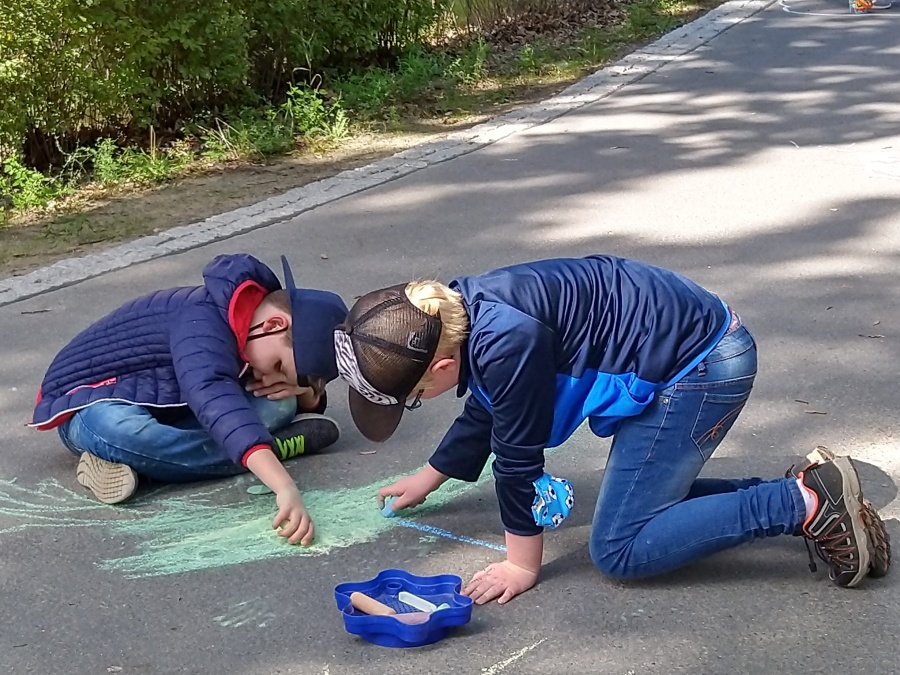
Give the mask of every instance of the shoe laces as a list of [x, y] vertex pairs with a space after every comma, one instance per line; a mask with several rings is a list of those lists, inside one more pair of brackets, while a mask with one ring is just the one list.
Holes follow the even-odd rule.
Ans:
[[[848, 534], [839, 530], [835, 531], [838, 526], [843, 520], [843, 518], [832, 524], [828, 531], [815, 540], [804, 535], [804, 541], [808, 556], [808, 566], [811, 573], [816, 573], [818, 569], [813, 552], [831, 568], [837, 567], [843, 570], [853, 570], [853, 554], [856, 547], [843, 544], [848, 538]], [[801, 472], [795, 473], [795, 465], [791, 465], [785, 473], [785, 478], [792, 478], [799, 479]], [[807, 469], [816, 465], [810, 465]]]
[[818, 556], [824, 560], [824, 555], [815, 544], [811, 544], [810, 540], [804, 537], [804, 541], [808, 556], [808, 566], [811, 573], [816, 573], [818, 569], [813, 554], [813, 548], [815, 548]]
[[278, 447], [280, 458], [285, 460], [304, 453], [305, 441], [304, 436], [300, 435], [282, 439], [275, 438]]
[[832, 570], [836, 568], [842, 571], [852, 571], [859, 565], [859, 558], [856, 545], [846, 543], [851, 536], [848, 532], [840, 530], [838, 526], [849, 516], [844, 516], [832, 524], [827, 531], [814, 540], [805, 536], [805, 541], [809, 558], [809, 565], [811, 572], [815, 572], [817, 568], [812, 554], [810, 543], [820, 559], [828, 565]]

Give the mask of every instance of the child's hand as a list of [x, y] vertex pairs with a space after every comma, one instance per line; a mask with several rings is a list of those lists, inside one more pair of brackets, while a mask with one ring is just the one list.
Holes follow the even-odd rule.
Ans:
[[397, 511], [410, 506], [415, 506], [424, 502], [428, 494], [435, 490], [446, 481], [448, 477], [434, 469], [429, 463], [424, 468], [415, 474], [403, 478], [391, 485], [381, 488], [378, 492], [378, 506], [383, 509], [386, 496], [395, 496], [396, 498], [391, 504], [392, 511]]
[[260, 397], [264, 396], [271, 400], [279, 400], [288, 398], [292, 396], [302, 396], [307, 394], [314, 393], [311, 387], [303, 387], [291, 384], [285, 380], [282, 376], [275, 375], [265, 377], [261, 380], [253, 379], [249, 380], [245, 387], [248, 392], [252, 392], [255, 396]]
[[254, 370], [253, 375], [247, 382], [244, 388], [256, 396], [264, 396], [273, 401], [294, 396], [301, 396], [315, 393], [312, 387], [302, 387], [288, 381], [288, 376], [283, 373], [270, 373], [262, 376]]
[[475, 603], [481, 605], [499, 597], [498, 604], [504, 604], [517, 595], [530, 589], [537, 581], [538, 573], [507, 561], [492, 564], [475, 574], [464, 590], [463, 594], [472, 598]]
[[300, 494], [299, 490], [294, 487], [279, 491], [276, 496], [276, 503], [278, 507], [278, 511], [273, 521], [273, 528], [280, 528], [278, 532], [279, 536], [286, 537], [291, 544], [299, 543], [304, 546], [311, 544], [314, 538], [315, 532], [313, 523]]

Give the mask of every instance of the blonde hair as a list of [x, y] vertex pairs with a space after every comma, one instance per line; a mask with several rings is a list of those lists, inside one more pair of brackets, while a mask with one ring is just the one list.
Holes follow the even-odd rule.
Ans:
[[[445, 358], [450, 356], [457, 348], [461, 347], [468, 337], [470, 329], [470, 322], [461, 295], [447, 286], [435, 280], [423, 280], [409, 283], [404, 290], [410, 302], [426, 313], [433, 316], [439, 314], [442, 325], [441, 334], [434, 358]], [[428, 388], [432, 383], [432, 377], [429, 369], [418, 383], [415, 389]]]

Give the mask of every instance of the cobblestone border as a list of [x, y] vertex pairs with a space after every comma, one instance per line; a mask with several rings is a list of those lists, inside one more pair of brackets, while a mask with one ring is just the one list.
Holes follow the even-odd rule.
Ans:
[[399, 178], [429, 166], [461, 156], [523, 130], [543, 123], [608, 96], [617, 90], [642, 78], [701, 46], [729, 28], [764, 9], [778, 0], [729, 0], [705, 15], [576, 83], [548, 100], [523, 107], [461, 132], [452, 133], [440, 140], [411, 148], [363, 167], [341, 173], [251, 205], [81, 257], [65, 259], [24, 275], [0, 280], [0, 307], [5, 305], [134, 264], [194, 248], [286, 220], [324, 204]]

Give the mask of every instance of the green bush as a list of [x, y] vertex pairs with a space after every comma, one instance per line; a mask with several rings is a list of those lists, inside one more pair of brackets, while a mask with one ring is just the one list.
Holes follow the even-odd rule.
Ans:
[[47, 206], [48, 202], [64, 193], [66, 187], [56, 179], [48, 177], [37, 171], [25, 167], [17, 157], [12, 156], [7, 158], [0, 167], [0, 223], [5, 219], [5, 211], [15, 209], [23, 209]]
[[244, 45], [245, 21], [232, 2], [203, 3], [198, 0], [156, 0], [151, 3], [136, 0], [20, 0], [0, 7], [0, 24], [10, 28], [2, 33], [0, 62], [0, 145], [13, 149], [24, 146], [26, 162], [36, 166], [47, 165], [79, 142], [102, 133], [166, 122], [187, 112], [200, 110], [221, 98], [243, 94], [242, 83], [248, 70]]
[[151, 126], [175, 132], [187, 120], [215, 117], [221, 110], [263, 101], [282, 102], [291, 84], [307, 83], [326, 66], [346, 66], [349, 59], [379, 58], [398, 53], [432, 29], [450, 4], [446, 0], [168, 0], [17, 0], [0, 4], [0, 152], [13, 153], [23, 149], [26, 166], [47, 167], [78, 145], [91, 142], [102, 135], [129, 134]]
[[446, 97], [449, 91], [461, 85], [472, 86], [484, 80], [487, 74], [487, 61], [490, 54], [490, 45], [482, 38], [478, 38], [457, 54], [446, 51], [429, 51], [416, 44], [412, 45], [401, 54], [394, 68], [370, 68], [362, 72], [338, 79], [330, 84], [346, 108], [353, 111], [360, 120], [390, 120], [401, 112], [405, 106], [415, 106], [419, 113], [431, 103], [440, 110], [439, 100]]
[[[189, 153], [179, 153], [177, 145], [162, 152], [153, 149], [149, 152], [132, 147], [120, 148], [110, 139], [103, 139], [94, 147], [81, 149], [70, 157], [70, 165], [77, 158], [82, 166], [88, 163], [92, 165], [91, 175], [95, 181], [107, 186], [111, 186], [126, 183], [132, 185], [149, 185], [159, 183], [172, 178], [191, 161], [192, 157]], [[73, 180], [81, 176], [80, 172], [72, 171]]]

